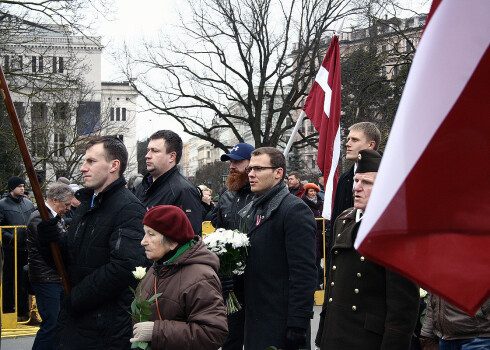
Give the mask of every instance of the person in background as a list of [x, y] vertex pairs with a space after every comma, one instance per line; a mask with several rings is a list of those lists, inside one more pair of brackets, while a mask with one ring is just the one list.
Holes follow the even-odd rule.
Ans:
[[436, 295], [429, 292], [424, 323], [422, 328], [420, 341], [423, 350], [490, 350], [490, 299], [485, 302], [476, 313], [473, 318], [461, 310], [453, 306]]
[[305, 192], [304, 186], [301, 182], [301, 176], [299, 172], [291, 172], [288, 176], [288, 184], [290, 193], [300, 198], [302, 197], [302, 196]]
[[[307, 183], [305, 186], [305, 192], [301, 198], [308, 206], [312, 211], [316, 219], [317, 218], [322, 218], [323, 201], [319, 195], [320, 188], [313, 183]], [[319, 290], [320, 286], [323, 282], [323, 270], [321, 266], [321, 260], [323, 257], [323, 220], [316, 220], [317, 229], [316, 232], [316, 263], [318, 274], [317, 286], [317, 290]]]
[[207, 187], [202, 185], [204, 187], [200, 188], [202, 193], [201, 204], [203, 208], [203, 214], [202, 221], [206, 221], [210, 220], [207, 218], [209, 215], [209, 219], [211, 215], [210, 212], [214, 209], [214, 205], [211, 203], [212, 195], [212, 190]]
[[181, 209], [171, 205], [162, 205], [151, 208], [146, 214], [143, 220], [145, 235], [140, 244], [145, 248], [146, 257], [155, 262], [141, 282], [141, 300], [147, 300], [156, 294], [163, 293], [151, 305], [151, 321], [135, 323], [131, 342], [141, 341], [150, 343], [152, 350], [197, 349], [216, 350], [223, 344], [227, 336], [226, 310], [217, 273], [219, 269], [219, 258], [207, 248], [200, 237], [195, 235], [188, 219]]
[[319, 171], [318, 178], [318, 186], [320, 190], [318, 193], [323, 202], [325, 194], [324, 189], [324, 177], [322, 173], [320, 172]]
[[[63, 292], [61, 283], [61, 279], [57, 272], [52, 266], [52, 262], [48, 263], [45, 258], [50, 259], [49, 247], [40, 245], [37, 232], [37, 226], [41, 221], [40, 211], [36, 210], [31, 215], [28, 222], [27, 227], [28, 269], [29, 280], [36, 297], [37, 307], [42, 320], [39, 330], [36, 335], [32, 349], [39, 350], [55, 349], [55, 333], [57, 320], [60, 309], [60, 305]], [[50, 186], [47, 192], [47, 198], [45, 203], [48, 210], [49, 218], [62, 217], [69, 210], [73, 196], [73, 191], [71, 187], [61, 182], [57, 182]], [[66, 227], [63, 220], [59, 220], [56, 227], [63, 237], [66, 233]]]
[[70, 184], [70, 187], [74, 193], [74, 194], [71, 201], [70, 209], [65, 213], [64, 218], [65, 223], [68, 227], [70, 225], [75, 214], [75, 212], [77, 208], [81, 203], [76, 197], [76, 193], [80, 188], [78, 185], [74, 184]]
[[[15, 229], [11, 228], [9, 229], [2, 229], [2, 242], [5, 256], [4, 273], [2, 286], [3, 290], [3, 313], [12, 313], [16, 311], [19, 321], [24, 321], [29, 318], [28, 297], [27, 286], [22, 283], [23, 280], [22, 275], [24, 270], [24, 266], [28, 264], [28, 256], [26, 242], [26, 228], [17, 228], [17, 261], [15, 258]], [[35, 209], [33, 203], [24, 197], [25, 187], [25, 182], [21, 177], [13, 176], [8, 179], [8, 188], [9, 192], [7, 196], [0, 200], [0, 226], [5, 226], [26, 225], [31, 214]], [[18, 310], [15, 310], [15, 261], [17, 264], [17, 298]]]
[[148, 151], [145, 157], [148, 172], [143, 179], [135, 194], [147, 209], [157, 205], [173, 205], [179, 207], [184, 210], [190, 221], [196, 234], [201, 236], [202, 228], [202, 212], [201, 197], [195, 185], [182, 176], [179, 171], [177, 166], [181, 160], [183, 148], [182, 140], [178, 134], [170, 130], [159, 130], [150, 136], [150, 140], [147, 149]]
[[[215, 228], [221, 228], [240, 231], [246, 233], [246, 219], [242, 218], [238, 213], [242, 209], [251, 201], [254, 195], [250, 188], [248, 176], [246, 169], [250, 162], [251, 152], [255, 149], [252, 145], [245, 143], [239, 143], [233, 147], [229, 154], [222, 154], [220, 158], [222, 162], [229, 162], [229, 173], [226, 182], [226, 190], [220, 194], [218, 203], [212, 214], [211, 222]], [[243, 349], [244, 339], [244, 332], [245, 312], [243, 307], [242, 309], [232, 314], [228, 315], [229, 336], [223, 346], [223, 350], [239, 350]], [[222, 286], [224, 297], [226, 298], [229, 292], [234, 291], [239, 303], [244, 307], [244, 275], [237, 275], [232, 277], [224, 275], [219, 275]]]

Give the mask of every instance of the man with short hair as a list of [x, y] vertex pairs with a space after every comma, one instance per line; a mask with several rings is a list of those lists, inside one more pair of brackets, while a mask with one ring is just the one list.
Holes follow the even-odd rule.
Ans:
[[288, 184], [290, 193], [298, 197], [300, 199], [305, 192], [305, 190], [303, 185], [301, 182], [301, 176], [299, 172], [291, 172], [288, 177]]
[[315, 342], [322, 349], [331, 349], [354, 350], [360, 349], [373, 350], [409, 350], [412, 336], [417, 321], [419, 304], [419, 290], [415, 284], [402, 276], [361, 256], [354, 248], [355, 239], [374, 184], [382, 155], [372, 150], [362, 150], [357, 152], [359, 160], [355, 177], [354, 198], [354, 207], [343, 212], [336, 220], [334, 226], [334, 239], [331, 251], [330, 280], [325, 291], [325, 297], [317, 335]]
[[[230, 153], [221, 155], [221, 161], [230, 161], [229, 172], [226, 182], [226, 190], [219, 197], [218, 203], [213, 211], [211, 221], [214, 227], [240, 231], [247, 234], [246, 219], [237, 214], [251, 201], [254, 195], [250, 188], [248, 176], [246, 169], [250, 162], [251, 152], [255, 149], [252, 145], [245, 143], [239, 143], [233, 147]], [[243, 309], [233, 314], [228, 315], [228, 324], [229, 332], [228, 337], [225, 343], [222, 347], [223, 350], [234, 350], [243, 349], [244, 337], [244, 319], [245, 313]], [[231, 277], [219, 276], [222, 283], [223, 292], [225, 299], [230, 291], [234, 291], [240, 304], [244, 307], [244, 298], [243, 294], [244, 282], [243, 275]]]
[[[29, 255], [28, 272], [30, 282], [36, 298], [37, 307], [42, 320], [39, 331], [37, 333], [32, 348], [33, 350], [50, 349], [55, 349], [55, 333], [58, 315], [60, 310], [60, 304], [63, 293], [61, 279], [56, 270], [45, 259], [50, 259], [49, 247], [45, 246], [41, 246], [38, 239], [37, 226], [41, 221], [40, 211], [36, 210], [30, 216], [27, 226], [27, 246]], [[70, 207], [74, 192], [70, 186], [62, 182], [58, 182], [50, 186], [46, 194], [47, 198], [45, 202], [48, 212], [50, 218], [63, 217]], [[58, 225], [58, 230], [63, 237], [66, 233], [66, 227], [63, 220], [59, 220]]]
[[284, 155], [279, 150], [269, 147], [262, 147], [252, 152], [250, 163], [247, 168], [251, 189], [255, 194], [254, 201], [240, 212], [247, 220], [248, 233], [251, 243], [245, 271], [245, 349], [264, 349], [270, 346], [274, 346], [279, 349], [310, 349], [310, 320], [313, 316], [313, 297], [316, 285], [317, 271], [315, 264], [316, 246], [315, 234], [316, 224], [312, 211], [301, 199], [291, 195], [283, 181], [286, 165]]
[[181, 208], [185, 213], [189, 219], [196, 235], [201, 235], [202, 231], [202, 214], [201, 197], [195, 186], [181, 175], [177, 167], [181, 159], [183, 146], [182, 140], [179, 135], [172, 131], [168, 130], [160, 130], [151, 135], [147, 149], [146, 162], [148, 174], [145, 175], [140, 185], [136, 190], [136, 195], [144, 205], [148, 209], [157, 205], [173, 205]]
[[[0, 200], [0, 226], [5, 226], [26, 225], [31, 214], [35, 209], [33, 203], [24, 197], [25, 187], [25, 182], [21, 177], [13, 176], [8, 179], [8, 186], [9, 194], [4, 198]], [[2, 241], [5, 257], [3, 284], [3, 313], [10, 313], [15, 312], [15, 229], [11, 228], [9, 229], [2, 229]], [[23, 286], [22, 279], [23, 267], [28, 263], [28, 256], [26, 242], [26, 228], [17, 228], [17, 301], [18, 307], [17, 314], [20, 320], [25, 321], [28, 317], [28, 297], [27, 286]]]
[[59, 315], [56, 336], [57, 349], [111, 349], [116, 350], [129, 348], [132, 333], [131, 310], [130, 306], [134, 297], [129, 287], [136, 287], [137, 282], [131, 273], [138, 266], [144, 266], [146, 262], [143, 247], [139, 244], [144, 235], [142, 221], [146, 211], [140, 201], [125, 187], [126, 183], [123, 173], [127, 166], [128, 154], [125, 146], [119, 139], [109, 136], [95, 137], [87, 143], [85, 158], [81, 167], [86, 187], [78, 191], [77, 195], [81, 202], [75, 213], [67, 235], [61, 237], [57, 224], [58, 220], [42, 221], [37, 227], [40, 244], [59, 241], [71, 288], [71, 294], [64, 298]]

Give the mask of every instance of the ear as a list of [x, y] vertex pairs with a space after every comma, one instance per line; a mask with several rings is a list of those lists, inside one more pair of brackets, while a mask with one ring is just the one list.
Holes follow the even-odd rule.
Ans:
[[375, 141], [371, 141], [370, 140], [368, 149], [370, 150], [374, 150], [376, 145], [376, 142]]
[[175, 162], [176, 160], [176, 152], [170, 152], [170, 162]]
[[111, 161], [111, 167], [109, 171], [111, 172], [109, 173], [113, 173], [117, 171], [118, 173], [120, 166], [120, 161], [117, 159], [115, 159]]
[[282, 179], [284, 176], [284, 169], [282, 168], [278, 168], [274, 170], [276, 171], [276, 173], [275, 178], [278, 179]]

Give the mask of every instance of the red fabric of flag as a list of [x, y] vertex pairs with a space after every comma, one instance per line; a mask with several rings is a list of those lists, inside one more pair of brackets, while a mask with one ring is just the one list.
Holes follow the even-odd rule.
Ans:
[[485, 18], [490, 11], [490, 2], [475, 0], [470, 9], [465, 2], [443, 1], [431, 9], [432, 14], [417, 51], [386, 149], [356, 242], [358, 251], [370, 259], [404, 275], [469, 314], [474, 315], [482, 304], [490, 297], [490, 255], [487, 250], [490, 245], [490, 203], [487, 199], [490, 194], [487, 184], [490, 171], [490, 100], [488, 96], [488, 82], [490, 78], [490, 25]]
[[340, 154], [340, 122], [341, 100], [341, 72], [340, 63], [339, 42], [337, 36], [333, 36], [330, 45], [304, 105], [303, 109], [306, 115], [311, 121], [316, 129], [319, 133], [319, 143], [318, 148], [317, 163], [324, 176], [325, 186], [325, 197], [323, 215], [324, 218], [330, 219], [335, 191], [338, 180], [338, 162]]

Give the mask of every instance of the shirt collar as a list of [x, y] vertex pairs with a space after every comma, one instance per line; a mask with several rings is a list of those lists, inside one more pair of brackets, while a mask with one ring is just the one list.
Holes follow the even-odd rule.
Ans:
[[47, 202], [45, 202], [46, 207], [49, 209], [53, 216], [54, 217], [56, 217], [58, 214], [49, 206]]

